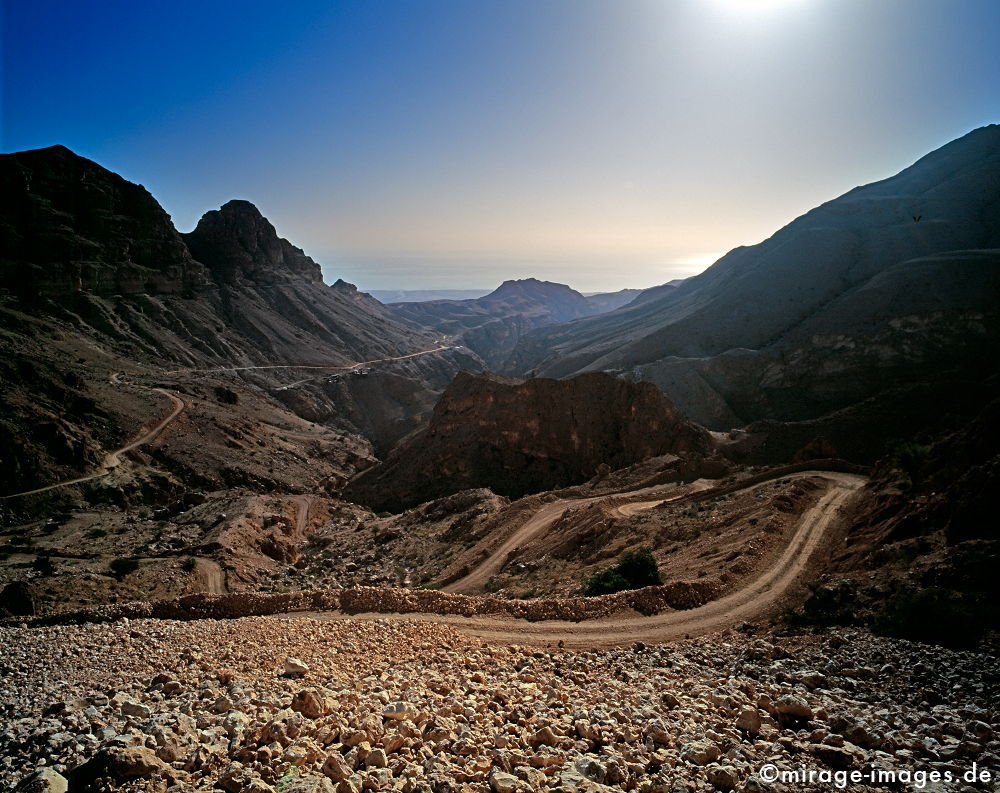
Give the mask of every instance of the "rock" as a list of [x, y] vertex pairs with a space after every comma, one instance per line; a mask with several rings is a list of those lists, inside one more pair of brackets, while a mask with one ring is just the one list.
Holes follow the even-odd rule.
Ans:
[[505, 772], [495, 770], [490, 774], [489, 781], [490, 786], [494, 793], [515, 793], [519, 790], [520, 782], [517, 777]]
[[661, 694], [660, 699], [661, 703], [668, 709], [672, 709], [680, 706], [680, 701], [672, 692], [665, 692]]
[[792, 694], [785, 694], [779, 698], [775, 704], [776, 712], [781, 715], [799, 719], [809, 720], [813, 718], [813, 711], [805, 700]]
[[291, 703], [292, 710], [296, 711], [311, 719], [317, 719], [331, 712], [332, 708], [328, 698], [318, 688], [306, 688], [298, 691], [294, 696]]
[[550, 727], [544, 726], [529, 737], [528, 742], [532, 747], [545, 746], [554, 746], [558, 744], [559, 740], [558, 736], [554, 733]]
[[332, 782], [327, 777], [310, 774], [292, 777], [288, 784], [283, 786], [278, 786], [282, 793], [336, 793], [336, 790]]
[[284, 660], [283, 667], [283, 674], [288, 677], [300, 677], [309, 671], [309, 666], [300, 660], [294, 657], [288, 657]]
[[575, 761], [574, 765], [579, 772], [586, 778], [594, 782], [601, 783], [605, 782], [607, 775], [607, 768], [594, 758], [585, 756], [581, 756]]
[[818, 671], [810, 670], [798, 670], [791, 675], [793, 679], [801, 683], [811, 690], [826, 685], [826, 677]]
[[327, 757], [323, 765], [322, 770], [324, 774], [335, 782], [349, 778], [354, 772], [352, 768], [346, 763], [342, 755], [338, 753], [331, 753]]
[[68, 780], [57, 772], [49, 768], [41, 768], [22, 780], [15, 789], [15, 793], [65, 793], [68, 789]]
[[382, 713], [383, 718], [398, 721], [415, 719], [417, 714], [415, 709], [410, 705], [402, 701], [395, 701], [385, 706]]
[[654, 721], [647, 725], [644, 731], [645, 735], [655, 742], [664, 745], [668, 745], [672, 743], [672, 732], [659, 721]]
[[374, 748], [365, 759], [365, 766], [368, 768], [386, 768], [388, 764], [386, 753], [382, 748]]
[[750, 707], [745, 707], [741, 711], [734, 724], [737, 729], [749, 734], [754, 735], [759, 734], [762, 724], [760, 713], [756, 708]]
[[247, 793], [252, 787], [254, 780], [252, 772], [247, 768], [238, 763], [232, 763], [222, 771], [219, 777], [219, 785], [230, 793]]
[[692, 742], [683, 746], [680, 755], [681, 759], [698, 765], [706, 765], [716, 761], [720, 756], [720, 751], [717, 745], [709, 740]]
[[78, 786], [83, 787], [102, 777], [108, 777], [116, 781], [149, 777], [159, 772], [171, 771], [170, 766], [160, 760], [152, 750], [144, 747], [108, 747], [100, 751], [88, 761], [71, 772], [69, 779], [70, 784], [74, 789]]
[[[488, 372], [478, 374], [459, 372], [438, 400], [428, 427], [399, 444], [385, 463], [369, 468], [350, 481], [343, 496], [378, 510], [399, 511], [465, 488], [486, 487], [509, 498], [587, 481], [597, 465], [604, 461], [616, 469], [656, 456], [684, 451], [703, 453], [712, 445], [706, 430], [688, 421], [655, 385], [644, 382], [630, 383], [601, 372], [590, 372], [571, 379], [529, 379], [515, 384]], [[444, 469], [452, 472], [447, 480], [439, 474]], [[491, 448], [490, 455], [482, 455], [481, 448]], [[574, 404], [574, 411], [566, 411], [566, 404]]]
[[865, 759], [864, 752], [857, 749], [852, 750], [849, 746], [839, 747], [822, 744], [809, 744], [806, 748], [808, 752], [821, 760], [832, 768], [842, 770], [856, 768]]
[[121, 712], [124, 716], [129, 716], [142, 719], [148, 719], [151, 714], [150, 708], [146, 705], [129, 700], [125, 700], [121, 704], [120, 708]]
[[0, 617], [7, 616], [29, 616], [35, 614], [36, 607], [33, 589], [29, 583], [22, 581], [12, 581], [6, 585], [0, 593]]
[[713, 766], [708, 769], [708, 779], [711, 784], [717, 788], [724, 791], [732, 790], [739, 784], [739, 777], [735, 769], [730, 766]]

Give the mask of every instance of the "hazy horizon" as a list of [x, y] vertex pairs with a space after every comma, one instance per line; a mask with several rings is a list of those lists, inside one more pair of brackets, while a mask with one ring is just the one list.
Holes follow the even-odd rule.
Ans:
[[630, 263], [620, 285], [607, 287], [608, 279], [603, 273], [610, 267], [621, 273], [620, 262], [587, 262], [581, 267], [579, 262], [565, 261], [541, 261], [434, 259], [421, 257], [383, 258], [346, 256], [333, 264], [325, 263], [323, 257], [314, 256], [321, 264], [325, 282], [332, 283], [339, 278], [356, 285], [361, 291], [414, 291], [479, 290], [490, 293], [504, 281], [530, 278], [565, 284], [582, 293], [618, 292], [622, 289], [646, 289], [679, 278], [686, 278], [704, 271], [713, 262], [697, 263]]
[[759, 242], [802, 213], [855, 187], [891, 176], [933, 149], [999, 118], [995, 80], [1000, 71], [1000, 4], [984, 0], [690, 0], [460, 2], [298, 3], [278, 14], [265, 2], [81, 5], [41, 1], [4, 4], [1, 149], [11, 151], [61, 144], [148, 188], [185, 232], [205, 213], [236, 197], [253, 201], [283, 235], [322, 264], [326, 280], [346, 279], [364, 289], [480, 288], [528, 275], [590, 292], [642, 288], [695, 274], [732, 248]]

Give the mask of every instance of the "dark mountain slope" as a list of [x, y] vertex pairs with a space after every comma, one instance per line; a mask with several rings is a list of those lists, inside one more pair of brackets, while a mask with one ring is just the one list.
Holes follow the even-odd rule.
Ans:
[[977, 365], [985, 351], [996, 349], [996, 254], [965, 252], [1000, 247], [1000, 125], [981, 128], [927, 156], [895, 177], [856, 189], [805, 214], [759, 245], [733, 250], [705, 272], [658, 299], [634, 304], [609, 314], [532, 332], [518, 344], [507, 370], [561, 377], [599, 369], [655, 381], [688, 415], [713, 427], [725, 428], [761, 418], [806, 419], [846, 405], [895, 380], [919, 378]]
[[[161, 408], [108, 386], [114, 372], [125, 372], [138, 383], [172, 383], [182, 377], [191, 389], [219, 381], [254, 403], [263, 398], [274, 421], [294, 413], [342, 432], [363, 434], [383, 449], [414, 428], [458, 369], [481, 365], [473, 356], [439, 348], [432, 334], [395, 321], [386, 307], [342, 281], [326, 287], [317, 263], [281, 237], [250, 202], [236, 200], [206, 215], [192, 234], [180, 235], [162, 208], [145, 189], [60, 146], [0, 156], [0, 291], [7, 372], [0, 380], [5, 413], [0, 431], [2, 458], [18, 462], [3, 466], [13, 478], [0, 491], [15, 491], [91, 467], [107, 443], [117, 441]], [[390, 376], [392, 386], [376, 390], [349, 379], [329, 380], [321, 372], [292, 368], [245, 368], [307, 365], [334, 366], [398, 357], [429, 350], [437, 351], [396, 362], [387, 361], [367, 374], [371, 382]], [[20, 459], [19, 438], [32, 438], [34, 427], [52, 427], [52, 442], [33, 444], [30, 459]], [[59, 415], [70, 402], [78, 407]], [[52, 401], [34, 397], [54, 393]], [[46, 366], [31, 365], [44, 357]], [[66, 381], [78, 384], [67, 392]]]
[[455, 378], [435, 407], [429, 426], [396, 448], [383, 464], [362, 473], [348, 488], [346, 496], [379, 509], [397, 510], [467, 488], [487, 487], [497, 493], [512, 497], [587, 481], [603, 463], [614, 470], [661, 454], [685, 452], [707, 454], [711, 447], [710, 437], [702, 428], [687, 422], [657, 389], [646, 383], [629, 384], [598, 372], [563, 381], [544, 379], [514, 380], [488, 374], [474, 375], [463, 371]]

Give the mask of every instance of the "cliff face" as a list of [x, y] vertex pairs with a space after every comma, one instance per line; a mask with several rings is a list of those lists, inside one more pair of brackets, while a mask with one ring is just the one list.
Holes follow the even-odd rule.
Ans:
[[59, 145], [50, 148], [0, 156], [0, 287], [27, 299], [64, 296], [84, 290], [97, 295], [161, 294], [166, 295], [189, 293], [205, 286], [209, 280], [204, 266], [195, 261], [165, 211], [146, 190]]
[[630, 384], [598, 372], [563, 381], [540, 379], [522, 381], [461, 372], [437, 402], [428, 428], [398, 447], [383, 464], [361, 474], [348, 488], [347, 496], [380, 509], [396, 510], [464, 489], [484, 486], [510, 498], [587, 481], [602, 463], [615, 469], [661, 454], [683, 452], [708, 453], [711, 439], [703, 429], [686, 421], [658, 389], [647, 383]]
[[251, 202], [233, 199], [219, 209], [208, 212], [202, 217], [194, 231], [184, 237], [194, 257], [208, 266], [214, 278], [222, 284], [238, 285], [249, 282], [264, 285], [300, 280], [321, 285], [322, 279], [320, 266], [302, 251], [283, 238], [279, 238], [273, 226]]

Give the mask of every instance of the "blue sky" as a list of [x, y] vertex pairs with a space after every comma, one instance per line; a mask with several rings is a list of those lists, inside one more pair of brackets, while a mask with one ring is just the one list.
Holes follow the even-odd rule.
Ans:
[[149, 188], [186, 232], [204, 212], [236, 197], [254, 201], [283, 234], [323, 264], [328, 281], [342, 276], [364, 288], [489, 288], [506, 278], [533, 276], [566, 282], [585, 291], [649, 286], [698, 271], [732, 246], [756, 243], [802, 212], [855, 186], [890, 175], [936, 147], [980, 125], [1000, 120], [1000, 1], [979, 0], [360, 0], [356, 2], [63, 2], [9, 0], [4, 4], [1, 145], [8, 152], [60, 143]]

